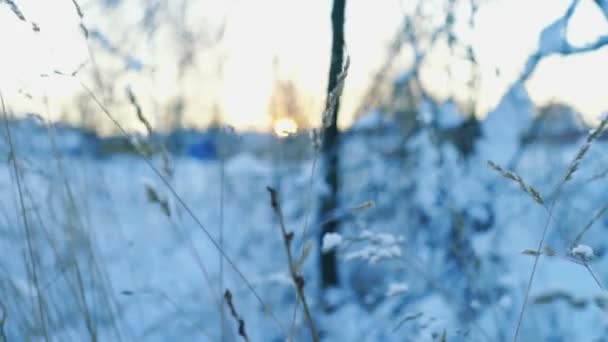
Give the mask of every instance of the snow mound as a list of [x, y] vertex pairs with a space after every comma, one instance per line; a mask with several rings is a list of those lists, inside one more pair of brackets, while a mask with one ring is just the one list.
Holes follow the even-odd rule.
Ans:
[[339, 246], [343, 241], [343, 240], [342, 236], [338, 233], [327, 233], [323, 236], [322, 245], [322, 251], [325, 253]]

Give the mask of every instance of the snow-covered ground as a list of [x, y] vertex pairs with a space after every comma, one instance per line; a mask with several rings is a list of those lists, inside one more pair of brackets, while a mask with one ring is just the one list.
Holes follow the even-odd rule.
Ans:
[[[342, 180], [341, 207], [333, 214], [342, 221], [339, 234], [324, 237], [326, 247], [338, 251], [341, 287], [324, 294], [331, 311], [322, 310], [318, 280], [319, 223], [315, 216], [317, 195], [327, 189], [319, 176], [318, 161], [285, 159], [277, 148], [276, 157], [263, 159], [250, 153], [237, 154], [224, 162], [217, 160], [202, 161], [179, 155], [171, 156], [172, 173], [167, 179], [204, 227], [199, 226], [148, 165], [136, 155], [101, 158], [63, 153], [78, 140], [75, 136], [56, 135], [60, 159], [45, 131], [30, 125], [12, 126], [17, 153], [10, 155], [4, 132], [0, 151], [5, 162], [0, 165], [0, 300], [7, 340], [33, 340], [80, 341], [96, 336], [101, 341], [221, 340], [239, 340], [235, 322], [223, 300], [222, 286], [231, 290], [234, 304], [252, 341], [280, 341], [292, 333], [296, 341], [311, 340], [300, 310], [293, 320], [295, 295], [278, 226], [271, 207], [266, 186], [278, 188], [288, 230], [295, 231], [294, 254], [298, 257], [307, 240], [313, 249], [303, 265], [305, 288], [316, 322], [324, 341], [441, 341], [509, 341], [513, 336], [539, 241], [548, 213], [514, 183], [486, 166], [489, 158], [506, 168], [520, 149], [522, 153], [513, 167], [523, 180], [541, 193], [547, 204], [580, 143], [545, 144], [541, 141], [522, 147], [516, 142], [531, 123], [525, 91], [516, 87], [482, 125], [483, 136], [477, 140], [476, 152], [464, 158], [452, 144], [437, 139], [437, 127], [428, 127], [406, 140], [391, 130], [364, 134], [348, 133], [342, 146], [340, 175]], [[601, 215], [578, 242], [576, 237], [606, 203], [607, 144], [601, 141], [592, 146], [572, 180], [565, 184], [553, 213], [522, 326], [521, 341], [605, 341], [608, 334], [608, 298], [599, 285], [608, 283], [605, 253], [607, 219]], [[220, 254], [205, 232], [209, 233], [256, 291], [255, 295], [227, 260], [220, 262]], [[434, 121], [456, 126], [452, 105], [431, 115], [451, 115]], [[221, 332], [223, 306], [226, 331]], [[160, 157], [152, 163], [161, 168]], [[13, 160], [20, 169], [15, 175]]]

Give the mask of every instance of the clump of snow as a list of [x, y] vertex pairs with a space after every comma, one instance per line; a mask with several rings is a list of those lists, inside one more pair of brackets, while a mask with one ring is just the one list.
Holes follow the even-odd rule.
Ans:
[[354, 240], [358, 242], [368, 243], [358, 250], [346, 253], [344, 257], [347, 261], [355, 260], [359, 259], [374, 264], [382, 260], [396, 258], [402, 256], [401, 246], [397, 245], [405, 240], [403, 236], [399, 235], [395, 235], [388, 233], [375, 233], [368, 230], [364, 230]]
[[343, 240], [342, 236], [338, 233], [333, 233], [329, 232], [331, 233], [327, 233], [323, 236], [322, 245], [322, 250], [325, 254], [326, 253], [335, 248], [339, 246], [343, 241]]
[[570, 254], [574, 257], [582, 261], [587, 261], [592, 260], [594, 256], [594, 252], [592, 248], [590, 246], [582, 244], [579, 244], [575, 246], [570, 250]]
[[399, 282], [397, 283], [390, 283], [386, 292], [386, 296], [388, 297], [393, 296], [407, 292], [409, 289], [409, 285], [403, 282]]

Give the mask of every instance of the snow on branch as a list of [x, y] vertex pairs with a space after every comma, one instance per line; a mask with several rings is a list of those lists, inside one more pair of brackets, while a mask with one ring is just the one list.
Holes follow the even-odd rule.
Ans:
[[608, 0], [594, 0], [595, 3], [602, 12], [607, 21], [608, 19]]
[[[530, 56], [527, 61], [523, 72], [519, 80], [524, 81], [528, 79], [534, 71], [539, 62], [545, 57], [556, 54], [563, 55], [571, 55], [589, 52], [597, 50], [608, 44], [608, 34], [600, 36], [593, 42], [580, 46], [576, 46], [569, 43], [566, 37], [566, 34], [569, 22], [580, 0], [573, 0], [563, 16], [557, 19], [545, 28], [540, 34], [537, 51]], [[595, 0], [596, 3], [608, 22], [608, 0]]]

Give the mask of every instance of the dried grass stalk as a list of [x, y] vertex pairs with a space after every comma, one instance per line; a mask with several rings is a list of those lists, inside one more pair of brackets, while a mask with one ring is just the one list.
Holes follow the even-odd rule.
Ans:
[[530, 196], [534, 201], [543, 206], [545, 202], [543, 196], [536, 189], [529, 185], [525, 183], [521, 177], [513, 172], [508, 170], [503, 169], [502, 167], [492, 161], [487, 161], [489, 167], [496, 171], [504, 177], [511, 180], [515, 182], [519, 185], [520, 189]]
[[241, 336], [245, 342], [249, 342], [250, 341], [245, 328], [245, 323], [243, 319], [239, 316], [238, 312], [237, 312], [233, 302], [233, 298], [232, 293], [227, 288], [224, 294], [224, 297], [229, 308], [232, 316], [234, 318], [238, 325], [238, 332], [239, 336]]

